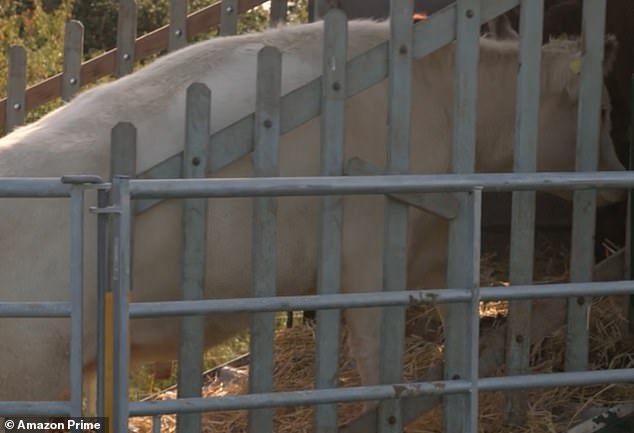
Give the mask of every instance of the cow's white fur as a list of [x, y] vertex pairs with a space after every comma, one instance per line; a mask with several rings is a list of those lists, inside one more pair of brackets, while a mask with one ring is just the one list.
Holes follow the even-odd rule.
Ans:
[[[59, 176], [71, 173], [108, 174], [110, 129], [119, 121], [132, 121], [138, 128], [138, 172], [143, 171], [183, 149], [185, 88], [193, 81], [202, 81], [212, 89], [212, 127], [215, 132], [254, 110], [256, 54], [265, 43], [276, 46], [283, 52], [283, 90], [284, 94], [318, 76], [321, 70], [322, 23], [273, 29], [264, 33], [217, 39], [194, 45], [160, 59], [135, 74], [85, 92], [69, 104], [0, 140], [0, 176]], [[63, 200], [11, 200], [4, 200], [0, 206], [0, 248], [1, 301], [68, 300], [68, 208]], [[68, 322], [64, 320], [4, 320], [0, 320], [0, 400], [41, 399], [59, 399], [68, 384]], [[411, 171], [417, 173], [440, 173], [449, 171], [453, 91], [453, 47], [448, 45], [414, 64]], [[482, 40], [478, 114], [478, 170], [503, 171], [511, 169], [518, 47], [515, 43]], [[578, 45], [554, 42], [544, 48], [541, 96], [540, 169], [573, 169], [578, 78], [568, 66], [578, 54]], [[172, 201], [138, 217], [135, 238], [133, 297], [138, 301], [178, 299], [180, 274], [181, 203]], [[206, 294], [210, 297], [248, 297], [251, 284], [251, 201], [247, 199], [210, 200], [209, 246]], [[372, 291], [381, 289], [381, 259], [383, 204], [382, 197], [349, 197], [344, 200], [345, 208], [342, 287], [347, 291]], [[316, 269], [318, 200], [314, 198], [284, 198], [279, 202], [279, 294], [307, 293], [315, 287]], [[382, 167], [386, 137], [386, 86], [384, 82], [347, 101], [346, 157], [358, 156]], [[419, 287], [441, 287], [445, 284], [446, 224], [425, 213], [411, 211], [408, 285]], [[280, 174], [286, 176], [319, 174], [319, 122], [314, 120], [283, 136], [280, 146]], [[132, 332], [132, 352], [135, 362], [174, 358], [179, 327], [176, 319], [134, 321]], [[366, 384], [375, 381], [376, 311], [358, 310], [348, 315], [353, 348]], [[86, 263], [86, 364], [94, 366], [95, 254], [95, 217], [87, 218]], [[349, 52], [351, 58], [387, 39], [388, 24], [360, 21], [350, 23]], [[206, 344], [217, 344], [247, 326], [246, 315], [207, 318]], [[217, 173], [222, 177], [252, 176], [251, 157], [245, 157]], [[614, 156], [606, 126], [602, 135], [602, 168], [622, 169]]]

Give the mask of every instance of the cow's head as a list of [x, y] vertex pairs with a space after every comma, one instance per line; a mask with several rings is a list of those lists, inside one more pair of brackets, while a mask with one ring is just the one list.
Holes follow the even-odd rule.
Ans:
[[[574, 170], [576, 156], [578, 106], [581, 83], [581, 70], [582, 62], [581, 45], [579, 40], [553, 40], [544, 47], [542, 60], [540, 130], [538, 169], [545, 171], [561, 171]], [[599, 170], [624, 170], [623, 165], [618, 160], [610, 134], [611, 126], [610, 115], [611, 105], [606, 86], [602, 84], [601, 108], [597, 111], [600, 116]], [[604, 76], [608, 74], [615, 60], [617, 47], [616, 39], [610, 35], [605, 41], [604, 64]], [[598, 196], [598, 204], [602, 205], [624, 200], [624, 191], [612, 190], [600, 190]]]

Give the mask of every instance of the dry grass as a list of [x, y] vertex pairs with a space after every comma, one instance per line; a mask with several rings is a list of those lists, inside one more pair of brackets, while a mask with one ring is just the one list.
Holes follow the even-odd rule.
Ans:
[[[493, 433], [540, 433], [565, 432], [573, 425], [588, 417], [586, 411], [594, 407], [607, 407], [633, 400], [634, 385], [609, 384], [579, 388], [562, 388], [530, 391], [526, 426], [511, 428], [503, 423], [504, 397], [502, 393], [482, 393], [480, 403], [480, 432]], [[596, 298], [593, 304], [591, 320], [591, 366], [596, 369], [633, 367], [634, 341], [623, 334], [625, 318], [614, 312], [619, 311], [612, 298]], [[314, 328], [300, 324], [292, 328], [279, 330], [275, 337], [276, 357], [274, 380], [276, 391], [313, 389], [314, 349]], [[442, 361], [442, 337], [435, 308], [417, 307], [408, 311], [404, 377], [408, 382], [420, 377], [431, 367]], [[531, 354], [532, 371], [542, 373], [562, 371], [564, 363], [565, 333], [563, 328], [534, 345]], [[540, 244], [535, 265], [537, 280], [543, 282], [566, 281], [568, 253], [561, 245]], [[275, 431], [281, 433], [307, 433], [312, 431], [313, 409], [306, 407], [276, 409], [275, 414]], [[247, 419], [245, 410], [203, 414], [203, 432], [224, 433], [246, 433]], [[482, 285], [498, 285], [507, 282], [508, 263], [492, 254], [484, 254], [483, 259]], [[234, 383], [224, 384], [216, 379], [205, 386], [204, 396], [217, 396], [243, 394], [247, 392], [246, 373]], [[408, 425], [406, 429], [407, 433], [435, 433], [441, 431], [441, 411], [437, 408]], [[346, 337], [345, 328], [341, 343], [340, 370], [340, 386], [344, 387], [360, 385], [359, 378], [343, 343]], [[507, 314], [506, 302], [482, 304], [482, 318], [499, 319]], [[344, 424], [362, 412], [361, 404], [340, 404], [338, 410], [340, 423]], [[151, 433], [151, 418], [136, 418], [131, 421], [131, 427], [140, 433]], [[175, 417], [163, 416], [161, 432], [175, 432]], [[161, 395], [161, 399], [175, 399], [174, 391]], [[247, 373], [248, 366], [241, 369]]]

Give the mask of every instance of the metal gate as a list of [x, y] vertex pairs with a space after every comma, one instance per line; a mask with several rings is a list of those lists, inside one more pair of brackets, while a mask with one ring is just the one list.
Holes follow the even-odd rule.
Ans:
[[[214, 135], [209, 134], [210, 92], [198, 83], [188, 88], [187, 145], [185, 151], [133, 179], [124, 175], [134, 175], [134, 128], [127, 123], [115, 127], [113, 144], [121, 164], [114, 167], [112, 184], [96, 178], [71, 177], [61, 180], [0, 180], [0, 196], [70, 196], [73, 216], [71, 276], [73, 295], [72, 302], [23, 305], [0, 303], [0, 317], [72, 317], [71, 402], [34, 405], [0, 401], [0, 415], [75, 415], [81, 413], [81, 279], [83, 190], [98, 188], [100, 291], [99, 411], [112, 417], [113, 432], [127, 432], [128, 416], [180, 414], [179, 431], [200, 431], [199, 411], [250, 409], [250, 432], [272, 431], [272, 407], [287, 405], [317, 405], [315, 432], [337, 431], [336, 402], [381, 400], [372, 432], [400, 432], [412, 415], [410, 401], [419, 396], [444, 396], [445, 432], [477, 432], [478, 392], [633, 381], [634, 369], [586, 372], [588, 347], [586, 323], [590, 295], [634, 294], [633, 282], [591, 283], [595, 187], [634, 187], [634, 176], [628, 173], [596, 173], [605, 0], [584, 0], [585, 46], [579, 109], [577, 169], [588, 173], [535, 173], [539, 75], [543, 2], [528, 0], [459, 0], [415, 26], [412, 21], [412, 0], [391, 2], [391, 40], [339, 68], [330, 67], [330, 58], [346, 63], [346, 17], [338, 10], [325, 15], [324, 76], [279, 99], [280, 55], [276, 49], [264, 48], [259, 55], [259, 79], [257, 111]], [[516, 129], [516, 174], [474, 174], [474, 157], [479, 25], [520, 4], [523, 10]], [[456, 91], [452, 175], [408, 175], [408, 163], [411, 62], [456, 39]], [[133, 214], [147, 210], [165, 198], [185, 198], [184, 301], [154, 303], [129, 303]], [[221, 197], [255, 197], [254, 299], [203, 300], [206, 201]], [[330, 257], [320, 256], [318, 295], [306, 297], [275, 297], [275, 196], [321, 195], [321, 248]], [[181, 380], [178, 401], [128, 402], [129, 318], [186, 316], [181, 347]], [[384, 265], [384, 293], [340, 294], [341, 196], [352, 194], [386, 194]], [[209, 399], [200, 397], [200, 366], [197, 360], [202, 354], [202, 314], [253, 312], [252, 329], [258, 329], [251, 341], [250, 395]], [[433, 192], [454, 193], [460, 210], [450, 218], [448, 289], [406, 291], [404, 253], [407, 247], [407, 210], [420, 194]], [[387, 175], [344, 176], [342, 115], [346, 98], [388, 78], [391, 93]], [[571, 284], [532, 286], [534, 190], [575, 190]], [[273, 313], [290, 309], [318, 309], [317, 351], [318, 365], [315, 391], [271, 392]], [[336, 389], [338, 351], [339, 309], [383, 306], [381, 385]], [[448, 303], [444, 381], [401, 383], [405, 306], [422, 302]], [[510, 287], [479, 288], [481, 192], [488, 191], [514, 191]], [[541, 297], [569, 297], [567, 373], [527, 375], [530, 307], [526, 300]], [[510, 325], [511, 341], [508, 377], [478, 379], [479, 301], [511, 299]], [[276, 179], [278, 136], [321, 114], [323, 178]], [[253, 150], [257, 179], [202, 179]], [[515, 394], [511, 412], [520, 413], [523, 407], [522, 394]], [[423, 205], [436, 210], [440, 205], [432, 200]], [[105, 379], [111, 368], [112, 380]]]

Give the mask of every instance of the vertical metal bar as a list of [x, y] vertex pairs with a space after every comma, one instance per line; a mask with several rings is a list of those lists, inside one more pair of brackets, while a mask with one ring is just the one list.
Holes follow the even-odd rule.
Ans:
[[[109, 289], [108, 278], [108, 214], [99, 213], [97, 217], [97, 394], [96, 398], [97, 416], [101, 417], [105, 417], [105, 388], [106, 384], [105, 373], [105, 315], [106, 293]], [[97, 207], [101, 209], [105, 208], [109, 203], [109, 193], [104, 190], [99, 190], [97, 194]]]
[[9, 62], [8, 81], [7, 96], [6, 119], [5, 123], [7, 133], [11, 131], [17, 126], [23, 125], [25, 121], [26, 111], [26, 87], [27, 57], [25, 48], [21, 46], [12, 46], [9, 50]]
[[469, 322], [467, 326], [466, 374], [465, 379], [470, 380], [471, 386], [468, 397], [467, 412], [463, 415], [466, 427], [465, 432], [478, 433], [479, 396], [478, 392], [479, 370], [479, 360], [480, 294], [480, 267], [481, 245], [481, 223], [482, 201], [482, 188], [477, 188], [469, 193], [470, 211], [473, 217], [471, 226], [470, 251], [471, 258], [470, 275], [471, 280], [469, 286], [472, 296], [469, 306]]
[[285, 23], [287, 20], [287, 4], [288, 0], [271, 0], [270, 11], [270, 27], [276, 27], [281, 24]]
[[80, 90], [80, 72], [83, 55], [83, 44], [84, 28], [82, 23], [75, 20], [70, 20], [65, 27], [64, 50], [64, 59], [62, 81], [62, 100], [67, 102], [71, 100], [76, 93]]
[[114, 176], [112, 192], [114, 205], [118, 212], [114, 219], [113, 239], [114, 253], [112, 265], [114, 327], [113, 342], [116, 349], [113, 368], [114, 382], [114, 401], [112, 423], [114, 432], [125, 432], [128, 428], [129, 404], [128, 398], [129, 386], [129, 352], [130, 348], [129, 333], [129, 297], [131, 280], [130, 269], [131, 245], [131, 212], [129, 188], [129, 178], [125, 176]]
[[[540, 87], [541, 48], [544, 4], [542, 0], [522, 0], [520, 19], [520, 55], [518, 60], [520, 66], [517, 87], [518, 96], [516, 105], [514, 161], [514, 172], [532, 172], [536, 171], [539, 113], [539, 92], [534, 91]], [[513, 192], [510, 261], [510, 284], [531, 284], [533, 280], [535, 205], [535, 192], [531, 191]], [[506, 353], [507, 375], [527, 374], [529, 365], [531, 310], [532, 301], [510, 301], [509, 306], [509, 327], [507, 332]], [[527, 396], [525, 392], [519, 391], [507, 394], [506, 421], [515, 425], [524, 424], [527, 408]]]
[[[208, 199], [186, 199], [183, 203], [183, 231], [184, 235], [183, 250], [183, 300], [199, 300], [204, 298], [207, 233], [207, 215]], [[183, 173], [186, 178], [206, 178], [207, 164], [206, 150], [210, 129], [211, 92], [203, 83], [194, 83], [187, 88], [186, 119], [186, 135], [183, 166]], [[178, 369], [178, 397], [201, 397], [204, 347], [204, 316], [190, 316], [181, 318], [181, 336]], [[177, 431], [183, 433], [201, 431], [201, 413], [179, 415], [177, 421]]]
[[137, 158], [136, 141], [136, 129], [132, 123], [126, 122], [120, 122], [112, 129], [111, 140], [110, 174], [112, 179], [116, 175], [123, 175], [133, 177], [136, 173], [136, 162]]
[[[576, 171], [596, 171], [598, 166], [600, 127], [600, 111], [603, 82], [603, 66], [606, 0], [584, 0], [583, 8], [582, 34], [584, 47], [579, 96], [576, 162]], [[587, 190], [574, 192], [570, 276], [571, 282], [583, 282], [592, 281], [592, 273], [594, 265], [594, 239], [596, 216], [596, 190]], [[588, 326], [591, 297], [568, 298], [567, 321], [567, 342], [565, 367], [567, 371], [586, 370], [588, 365]]]
[[[104, 354], [105, 384], [104, 413], [109, 419], [113, 419], [117, 397], [114, 387], [115, 375], [113, 378], [114, 366], [114, 356], [116, 345], [114, 340], [115, 326], [114, 321], [115, 313], [113, 300], [115, 287], [114, 282], [110, 282], [108, 289], [105, 294], [104, 313], [105, 318], [104, 329]], [[111, 159], [110, 164], [111, 178], [114, 179], [116, 175], [134, 176], [136, 172], [136, 161], [137, 157], [136, 144], [136, 128], [129, 122], [120, 122], [111, 131]], [[117, 245], [113, 243], [113, 238], [116, 234], [116, 227], [109, 227], [110, 234], [107, 244], [108, 251], [106, 267], [110, 273], [114, 273], [114, 260], [117, 250]], [[110, 423], [109, 428], [114, 428], [114, 423]], [[130, 266], [132, 266], [132, 256], [130, 256]], [[110, 200], [114, 204], [114, 197]], [[131, 239], [130, 245], [134, 244]], [[132, 286], [130, 282], [130, 291]]]
[[119, 5], [117, 32], [117, 52], [115, 73], [115, 77], [119, 78], [132, 72], [135, 59], [135, 45], [137, 29], [137, 6], [135, 0], [120, 0]]
[[[403, 174], [409, 172], [409, 148], [411, 117], [411, 78], [413, 35], [413, 0], [392, 0], [390, 8], [391, 21], [390, 28], [389, 97], [388, 120], [389, 126], [386, 165], [386, 173], [391, 174]], [[385, 196], [385, 212], [383, 258], [383, 291], [407, 290], [407, 263], [408, 205]], [[380, 365], [380, 382], [384, 384], [397, 383], [402, 380], [402, 370], [404, 345], [405, 307], [386, 307], [382, 309]], [[387, 400], [379, 403], [378, 418], [378, 433], [400, 433], [403, 429], [400, 400]]]
[[[111, 173], [110, 172], [111, 180], [116, 175], [124, 175], [132, 178], [136, 175], [137, 157], [137, 132], [135, 127], [132, 123], [126, 122], [120, 122], [112, 129], [111, 144], [111, 159], [110, 163]], [[131, 256], [131, 266], [133, 266], [133, 261]], [[132, 245], [134, 245], [134, 240], [131, 240]], [[129, 290], [133, 290], [132, 284]], [[134, 219], [132, 216], [132, 225]]]
[[79, 186], [74, 186], [71, 192], [71, 225], [70, 278], [71, 302], [71, 331], [70, 354], [70, 406], [70, 417], [81, 417], [82, 411], [83, 345], [83, 267], [84, 197], [84, 190]]
[[[633, 279], [632, 275], [634, 275], [634, 256], [633, 252], [634, 244], [634, 189], [629, 189], [628, 214], [627, 227], [626, 270], [627, 268], [626, 278]], [[630, 127], [630, 134], [629, 157], [629, 170], [634, 170], [634, 127]], [[629, 295], [629, 302], [628, 315], [630, 332], [634, 332], [634, 295]], [[631, 107], [634, 107], [634, 75], [632, 75], [631, 80], [632, 85], [630, 99]], [[634, 108], [631, 111], [631, 125], [634, 125]]]
[[[473, 173], [475, 166], [476, 118], [476, 107], [478, 75], [480, 18], [480, 0], [458, 0], [456, 14], [456, 31], [454, 115], [452, 157], [452, 171], [456, 173]], [[471, 251], [473, 239], [473, 209], [469, 204], [468, 193], [456, 194], [461, 206], [461, 213], [449, 223], [449, 249], [447, 283], [449, 288], [471, 287], [471, 279], [475, 272]], [[469, 303], [448, 305], [445, 323], [445, 379], [465, 378], [468, 374], [469, 355], [467, 337], [467, 322], [463, 319], [469, 315]], [[443, 414], [445, 433], [476, 433], [468, 429], [472, 426], [473, 417], [477, 417], [477, 413], [472, 413], [468, 395], [445, 396], [443, 403]]]
[[[338, 9], [331, 9], [324, 18], [324, 40], [321, 127], [321, 176], [343, 176], [345, 124], [346, 67], [348, 38], [347, 31], [347, 18], [344, 12]], [[318, 293], [323, 294], [339, 293], [341, 282], [341, 250], [343, 222], [342, 196], [328, 196], [321, 198], [319, 263], [318, 274]], [[321, 310], [317, 312], [316, 359], [316, 381], [315, 385], [316, 389], [336, 388], [338, 379], [340, 328], [340, 310]], [[315, 433], [331, 433], [337, 431], [337, 404], [317, 405], [315, 411]]]
[[319, 16], [318, 11], [318, 1], [320, 0], [308, 0], [307, 9], [308, 7], [308, 23], [313, 22], [317, 20]]
[[188, 5], [186, 0], [170, 0], [170, 13], [169, 34], [168, 49], [170, 52], [186, 46], [187, 42], [187, 15]]
[[[152, 433], [161, 433], [161, 418], [163, 418], [159, 415], [155, 415], [152, 419]], [[193, 431], [193, 433], [195, 433], [201, 430], [196, 430], [198, 431]]]
[[[278, 150], [280, 131], [281, 61], [281, 54], [277, 48], [267, 46], [261, 49], [258, 55], [257, 88], [255, 120], [254, 173], [256, 177], [271, 177], [278, 176]], [[260, 197], [253, 200], [253, 296], [258, 297], [275, 296], [277, 283], [277, 198]], [[273, 362], [273, 345], [275, 318], [274, 313], [256, 313], [251, 316], [251, 336], [250, 343], [251, 365], [249, 373], [249, 393], [269, 392], [272, 390]], [[249, 433], [269, 432], [273, 430], [272, 409], [259, 409], [249, 411]]]
[[238, 0], [222, 0], [221, 10], [220, 29], [220, 36], [236, 35], [237, 31], [238, 5]]

